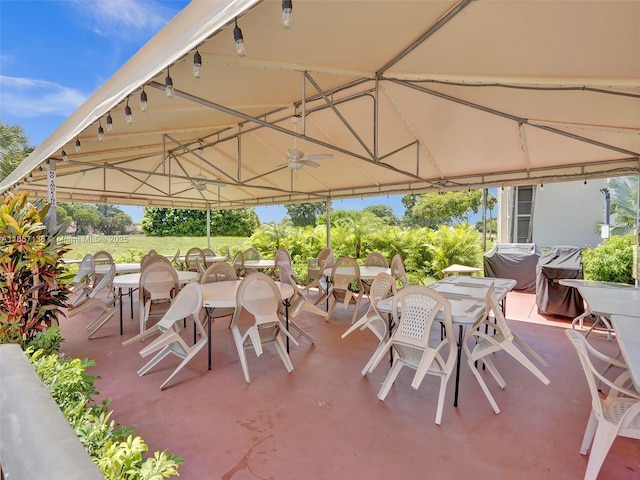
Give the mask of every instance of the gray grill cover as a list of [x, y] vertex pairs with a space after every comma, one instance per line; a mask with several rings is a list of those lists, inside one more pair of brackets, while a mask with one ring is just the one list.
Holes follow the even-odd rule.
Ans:
[[583, 279], [583, 273], [581, 259], [581, 252], [579, 248], [567, 246], [557, 246], [545, 251], [539, 259], [536, 271], [537, 278], [536, 301], [539, 313], [564, 316], [575, 318], [584, 312], [584, 301], [576, 288], [560, 285], [559, 279]]
[[542, 253], [540, 249], [534, 244], [503, 243], [499, 243], [494, 245], [490, 251], [484, 254], [484, 274], [488, 277], [515, 279], [517, 283], [515, 290], [533, 293], [536, 291], [536, 268], [538, 260]]

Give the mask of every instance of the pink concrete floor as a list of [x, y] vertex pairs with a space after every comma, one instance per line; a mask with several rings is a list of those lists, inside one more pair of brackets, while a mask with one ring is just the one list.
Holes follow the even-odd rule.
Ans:
[[[274, 349], [267, 347], [263, 356], [248, 355], [252, 384], [245, 383], [226, 318], [217, 320], [212, 327], [213, 369], [207, 370], [206, 351], [202, 351], [162, 392], [158, 388], [178, 363], [178, 358], [167, 359], [142, 378], [135, 373], [148, 359], [137, 354], [144, 344], [123, 347], [121, 342], [133, 336], [138, 324], [125, 306], [124, 335], [120, 337], [116, 317], [104, 327], [98, 339], [88, 340], [83, 327], [89, 320], [80, 316], [62, 321], [63, 351], [70, 356], [97, 360], [90, 373], [102, 376], [96, 385], [103, 398], [110, 398], [116, 422], [135, 427], [152, 451], [166, 449], [183, 457], [185, 461], [179, 468], [181, 480], [309, 479], [314, 480], [355, 479], [581, 479], [588, 460], [578, 452], [590, 409], [588, 388], [576, 354], [564, 334], [571, 320], [538, 315], [534, 295], [511, 292], [507, 298], [507, 316], [514, 331], [522, 337], [550, 364], [541, 368], [552, 382], [547, 386], [502, 352], [495, 354], [495, 363], [508, 384], [502, 391], [486, 371], [486, 380], [502, 412], [495, 415], [463, 358], [458, 408], [453, 406], [454, 379], [448, 383], [442, 426], [434, 424], [439, 379], [428, 376], [417, 391], [410, 387], [412, 371], [402, 371], [384, 402], [376, 397], [390, 365], [386, 362], [365, 378], [359, 373], [378, 343], [369, 332], [357, 332], [341, 340], [352, 314], [338, 307], [330, 323], [314, 315], [305, 315], [299, 323], [317, 340], [315, 346], [300, 337], [300, 345], [290, 347], [294, 371], [288, 374]], [[618, 437], [602, 467], [599, 479], [640, 479], [640, 442]], [[615, 341], [607, 341], [605, 335], [594, 333], [589, 341], [612, 354], [616, 351]], [[360, 310], [363, 314], [368, 306], [365, 300]]]

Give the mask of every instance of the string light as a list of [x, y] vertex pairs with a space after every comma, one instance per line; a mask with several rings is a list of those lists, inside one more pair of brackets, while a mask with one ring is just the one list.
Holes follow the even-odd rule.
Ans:
[[586, 189], [587, 187], [587, 181], [585, 177], [583, 184], [583, 188]]
[[132, 111], [129, 105], [129, 98], [127, 95], [127, 99], [125, 109], [125, 120], [127, 124], [132, 124], [133, 120], [132, 113]]
[[75, 151], [76, 153], [80, 153], [81, 151], [81, 143], [78, 137], [76, 138], [75, 147]]
[[542, 182], [540, 185], [540, 190], [543, 191], [544, 189], [544, 185]]
[[140, 110], [144, 112], [148, 112], [148, 98], [143, 86], [142, 91], [140, 95]]
[[202, 60], [201, 56], [198, 51], [197, 48], [193, 58], [193, 76], [196, 78], [201, 78], [201, 72]]
[[170, 75], [169, 67], [167, 67], [167, 76], [165, 79], [165, 92], [166, 96], [170, 98], [174, 96], [174, 88], [172, 79]]
[[292, 11], [292, 0], [282, 0], [282, 13], [281, 22], [283, 27], [288, 30], [292, 29], [294, 25], [294, 21]]
[[68, 162], [68, 157], [66, 152], [63, 147], [61, 151], [62, 161], [64, 162]]
[[101, 124], [101, 119], [99, 119], [98, 135], [98, 139], [99, 141], [103, 141], [104, 139], [104, 130]]
[[243, 41], [243, 37], [242, 30], [238, 27], [237, 22], [237, 17], [235, 20], [235, 28], [233, 29], [233, 33], [234, 37], [236, 53], [240, 56], [245, 56], [246, 52]]
[[110, 114], [110, 112], [108, 112], [108, 114], [106, 118], [106, 131], [110, 133], [111, 132], [113, 131], [113, 120]]

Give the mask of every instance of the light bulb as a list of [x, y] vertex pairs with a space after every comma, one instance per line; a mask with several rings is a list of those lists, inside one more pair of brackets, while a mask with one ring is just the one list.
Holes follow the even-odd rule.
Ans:
[[201, 56], [198, 51], [197, 49], [196, 51], [193, 58], [193, 76], [196, 78], [201, 78], [201, 69], [202, 61]]
[[76, 153], [80, 153], [81, 151], [81, 143], [79, 139], [77, 137], [75, 144], [75, 151]]
[[587, 180], [585, 179], [583, 183], [583, 188], [586, 189], [587, 187]]
[[62, 161], [64, 162], [68, 162], [68, 157], [66, 152], [63, 148], [61, 152], [62, 157]]
[[236, 25], [233, 31], [234, 36], [236, 53], [240, 56], [245, 56], [246, 52], [243, 41], [243, 37], [242, 30]]
[[167, 76], [165, 79], [165, 92], [166, 96], [170, 98], [174, 96], [174, 89], [172, 79], [169, 74], [169, 69], [167, 69]]
[[143, 89], [140, 95], [140, 110], [147, 113], [148, 109], [147, 95], [144, 89]]
[[101, 124], [100, 124], [98, 128], [98, 139], [99, 141], [103, 141], [104, 139], [104, 130]]
[[288, 30], [292, 29], [294, 25], [294, 21], [292, 11], [292, 0], [282, 0], [282, 15], [281, 22], [283, 27]]
[[544, 185], [542, 182], [540, 185], [540, 191], [543, 191], [544, 189]]
[[131, 108], [129, 106], [127, 101], [127, 105], [125, 107], [125, 120], [127, 124], [132, 124], [133, 120]]

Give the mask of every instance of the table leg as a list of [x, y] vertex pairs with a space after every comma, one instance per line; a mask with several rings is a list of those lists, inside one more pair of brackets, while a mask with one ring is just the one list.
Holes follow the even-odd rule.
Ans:
[[208, 370], [211, 370], [211, 325], [212, 321], [211, 316], [211, 309], [206, 307], [205, 306], [205, 310], [207, 315], [208, 329], [207, 333], [208, 337], [207, 341], [208, 345]]
[[[284, 303], [285, 309], [285, 325], [286, 327], [288, 333], [289, 331], [289, 309], [290, 303], [289, 299], [285, 299], [283, 303]], [[289, 337], [287, 334], [286, 339], [286, 348], [288, 354], [289, 352]]]
[[459, 336], [457, 348], [457, 352], [456, 375], [455, 384], [454, 403], [454, 407], [457, 407], [458, 403], [459, 383], [460, 367], [462, 347], [463, 335], [464, 328], [461, 324], [459, 327]]
[[122, 289], [120, 286], [118, 289], [119, 306], [120, 320], [120, 335], [123, 335], [123, 314], [122, 293]]
[[131, 288], [129, 289], [130, 303], [130, 314], [132, 320], [133, 318], [133, 289]]

